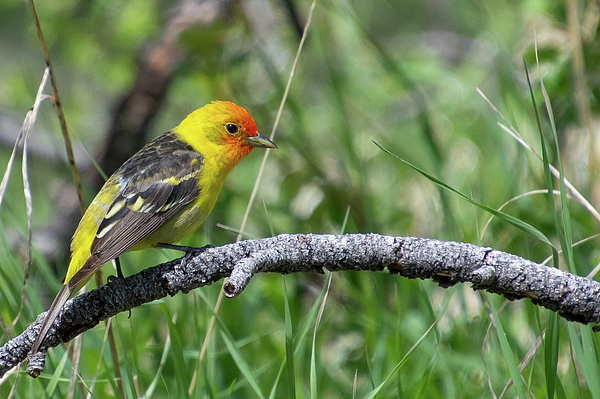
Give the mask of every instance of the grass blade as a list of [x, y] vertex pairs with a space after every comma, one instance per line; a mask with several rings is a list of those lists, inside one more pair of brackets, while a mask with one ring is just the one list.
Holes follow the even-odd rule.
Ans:
[[555, 391], [558, 378], [557, 374], [559, 334], [558, 313], [547, 311], [548, 319], [546, 329], [544, 347], [544, 355], [547, 397], [554, 398]]
[[221, 336], [228, 350], [228, 352], [232, 357], [237, 366], [240, 371], [244, 376], [256, 394], [259, 398], [264, 399], [264, 396], [259, 386], [258, 382], [254, 376], [248, 364], [237, 348], [233, 341], [231, 336], [227, 333], [225, 329], [221, 328], [220, 330]]
[[156, 371], [154, 377], [151, 382], [146, 391], [142, 397], [144, 399], [152, 397], [155, 391], [161, 376], [162, 371], [168, 359], [171, 347], [171, 337], [169, 333], [166, 338], [164, 345], [163, 350], [158, 369]]
[[526, 232], [532, 235], [541, 241], [551, 246], [553, 245], [548, 238], [540, 231], [531, 225], [512, 216], [496, 210], [473, 200], [435, 177], [386, 149], [376, 142], [372, 142], [378, 146], [381, 150], [390, 155], [391, 155], [412, 168], [437, 185], [446, 190], [458, 196], [464, 200], [484, 210], [514, 226], [521, 230]]
[[593, 398], [600, 398], [600, 389], [598, 381], [598, 368], [596, 355], [596, 351], [591, 342], [591, 328], [587, 326], [581, 326], [580, 332], [581, 330], [582, 342], [579, 338], [572, 323], [567, 323], [567, 328], [570, 341], [576, 359], [580, 366], [581, 372], [590, 389]]
[[169, 328], [169, 332], [171, 337], [172, 347], [173, 361], [179, 387], [177, 391], [185, 393], [182, 397], [189, 398], [186, 381], [189, 381], [191, 377], [188, 375], [186, 363], [183, 354], [183, 349], [182, 340], [176, 327], [166, 303], [161, 303], [160, 306], [165, 316]]
[[311, 350], [310, 367], [310, 395], [311, 399], [315, 399], [318, 398], [317, 380], [316, 363], [316, 338], [318, 329], [320, 322], [325, 306], [327, 299], [327, 295], [329, 291], [331, 284], [333, 274], [331, 272], [327, 272], [328, 274], [326, 282], [324, 286], [324, 296], [321, 296], [322, 300], [315, 302], [315, 305], [320, 302], [319, 312], [316, 319], [312, 342]]
[[424, 339], [437, 323], [437, 319], [415, 343], [408, 351], [400, 361], [388, 375], [385, 380], [381, 383], [365, 396], [364, 395], [363, 399], [373, 399], [390, 380], [394, 377], [396, 373], [402, 366], [408, 358], [417, 348]]
[[51, 378], [50, 377], [49, 383], [45, 391], [49, 397], [53, 397], [58, 383], [65, 368], [68, 360], [68, 351], [65, 351]]
[[517, 391], [519, 398], [526, 399], [526, 397], [521, 374], [518, 368], [518, 363], [509, 343], [505, 332], [500, 320], [495, 306], [492, 301], [488, 301], [492, 312], [492, 316], [494, 319], [494, 324], [500, 343], [501, 349], [514, 385]]
[[594, 337], [591, 326], [587, 326], [581, 325], [580, 333], [581, 335], [585, 359], [581, 369], [587, 369], [587, 375], [585, 375], [585, 380], [592, 394], [592, 398], [600, 398], [600, 376], [598, 362], [598, 355], [597, 350], [594, 344]]
[[291, 317], [289, 306], [289, 301], [284, 276], [284, 301], [285, 323], [285, 332], [286, 354], [287, 375], [288, 387], [288, 398], [296, 398], [295, 381], [294, 348], [294, 341]]

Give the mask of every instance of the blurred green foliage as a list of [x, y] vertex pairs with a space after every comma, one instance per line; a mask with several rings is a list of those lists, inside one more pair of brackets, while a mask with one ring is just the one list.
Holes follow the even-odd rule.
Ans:
[[[371, 232], [473, 242], [516, 254], [540, 263], [552, 253], [547, 246], [504, 222], [494, 220], [481, 238], [488, 214], [445, 192], [374, 145], [373, 141], [431, 173], [474, 200], [494, 208], [523, 193], [545, 188], [542, 164], [496, 125], [500, 119], [474, 90], [479, 87], [536, 150], [540, 142], [522, 63], [523, 57], [531, 68], [540, 114], [545, 115], [538, 79], [542, 76], [554, 108], [566, 176], [593, 204], [598, 205], [597, 163], [588, 157], [589, 141], [575, 96], [573, 52], [565, 3], [557, 1], [397, 1], [319, 0], [275, 139], [280, 149], [271, 153], [259, 193], [260, 199], [253, 207], [247, 231], [255, 236], [270, 236], [269, 221], [277, 233], [340, 233], [349, 208], [347, 232]], [[498, 396], [511, 379], [506, 355], [491, 324], [490, 302], [496, 310], [517, 361], [523, 360], [546, 326], [549, 312], [526, 301], [508, 302], [502, 297], [475, 293], [465, 285], [442, 290], [432, 282], [407, 280], [384, 273], [335, 273], [315, 340], [315, 359], [311, 359], [314, 316], [306, 337], [294, 341], [296, 397], [310, 397], [311, 388], [325, 398], [363, 397], [381, 383], [436, 319], [436, 325], [376, 397], [474, 398]], [[193, 380], [192, 398], [259, 397], [241, 370], [236, 352], [245, 360], [264, 397], [287, 397], [284, 296], [288, 295], [293, 333], [297, 334], [327, 281], [322, 275], [258, 275], [239, 298], [224, 301], [202, 365], [197, 362], [220, 286], [210, 287], [143, 306], [113, 320], [126, 396], [185, 397]], [[144, 46], [158, 40], [177, 2], [141, 1], [86, 1], [36, 2], [37, 9], [52, 59], [68, 123], [81, 164], [99, 151], [115, 105], [129, 90], [136, 76], [136, 63]], [[214, 99], [230, 99], [251, 111], [262, 134], [270, 133], [299, 40], [282, 1], [232, 2], [226, 15], [209, 27], [189, 27], [179, 39], [183, 57], [174, 74], [166, 102], [150, 128], [153, 137], [171, 128], [193, 110]], [[7, 164], [11, 142], [33, 101], [45, 66], [28, 5], [25, 1], [0, 1], [0, 105], [1, 165]], [[45, 102], [33, 133], [31, 167], [36, 231], [40, 231], [56, 217], [56, 197], [70, 182], [60, 131], [50, 102]], [[24, 202], [16, 165], [0, 215], [0, 318], [9, 326], [19, 310], [27, 229]], [[185, 245], [222, 244], [235, 240], [235, 234], [216, 227], [217, 222], [238, 229], [263, 155], [256, 151], [231, 174], [210, 218]], [[84, 334], [76, 397], [84, 397], [97, 367], [100, 373], [92, 394], [95, 398], [119, 396], [102, 325]], [[9, 335], [19, 334], [51, 301], [67, 266], [63, 255], [56, 273], [47, 265], [42, 241], [34, 241], [34, 260], [21, 317]], [[592, 127], [597, 127], [600, 42], [595, 39], [599, 8], [592, 2], [578, 2], [585, 83]], [[67, 393], [70, 360], [53, 391], [50, 380], [66, 351], [61, 347], [50, 351], [45, 371], [37, 381], [23, 375], [23, 367], [0, 382], [0, 396], [7, 397], [16, 383], [15, 397], [63, 397]], [[600, 376], [583, 377], [568, 336], [566, 322], [559, 319], [557, 397], [594, 397]], [[545, 195], [531, 195], [514, 201], [502, 210], [533, 225], [558, 244], [552, 209]], [[528, 396], [540, 398], [547, 394], [543, 347], [535, 351], [522, 372]], [[569, 202], [574, 242], [596, 234], [597, 222], [578, 203]], [[126, 275], [179, 254], [151, 250], [122, 257]], [[600, 258], [596, 239], [574, 247], [576, 271], [583, 276], [591, 271]], [[303, 24], [311, 2], [292, 1]], [[597, 336], [586, 348], [597, 359]], [[534, 36], [538, 40], [539, 70], [535, 65]], [[311, 360], [315, 361], [316, 379], [310, 379]], [[519, 395], [511, 384], [505, 396]], [[230, 336], [236, 351], [225, 344]]]

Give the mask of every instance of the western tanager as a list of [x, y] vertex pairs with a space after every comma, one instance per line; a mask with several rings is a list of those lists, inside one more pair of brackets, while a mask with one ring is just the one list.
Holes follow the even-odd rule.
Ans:
[[255, 123], [246, 110], [230, 102], [217, 101], [198, 109], [187, 116], [177, 127], [153, 140], [127, 161], [109, 178], [86, 210], [71, 241], [71, 259], [63, 285], [48, 311], [40, 332], [30, 351], [35, 354], [61, 309], [72, 293], [81, 288], [98, 268], [127, 251], [139, 250], [177, 242], [195, 231], [205, 220], [212, 210], [227, 175], [254, 147], [278, 148], [273, 142], [258, 133]]

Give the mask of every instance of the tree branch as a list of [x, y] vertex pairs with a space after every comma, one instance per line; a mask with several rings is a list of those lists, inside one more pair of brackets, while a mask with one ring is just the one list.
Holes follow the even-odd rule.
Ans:
[[[225, 293], [228, 297], [237, 296], [257, 272], [274, 272], [284, 274], [313, 271], [322, 273], [324, 268], [331, 271], [356, 270], [382, 271], [386, 266], [390, 272], [410, 278], [433, 279], [445, 288], [460, 282], [471, 282], [474, 289], [482, 289], [514, 299], [529, 298], [536, 304], [557, 312], [566, 319], [588, 324], [600, 322], [600, 283], [553, 268], [540, 265], [511, 254], [470, 244], [409, 237], [393, 237], [374, 234], [332, 235], [285, 235], [259, 240], [249, 240], [187, 255], [181, 258], [149, 268], [122, 280], [116, 280], [69, 300], [43, 342], [39, 355], [29, 357], [28, 372], [36, 377], [43, 370], [45, 351], [73, 338], [107, 318], [149, 302], [182, 292], [187, 293], [194, 289], [226, 278]], [[43, 313], [23, 333], [0, 348], [0, 377], [25, 359], [39, 331]]]

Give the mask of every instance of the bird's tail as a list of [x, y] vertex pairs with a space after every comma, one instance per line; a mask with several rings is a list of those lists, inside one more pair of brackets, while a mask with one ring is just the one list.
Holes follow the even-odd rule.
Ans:
[[65, 303], [69, 298], [71, 294], [71, 290], [68, 284], [64, 284], [54, 300], [44, 320], [39, 334], [33, 344], [31, 350], [32, 355], [38, 352], [40, 346], [53, 323], [57, 317], [60, 311]]

